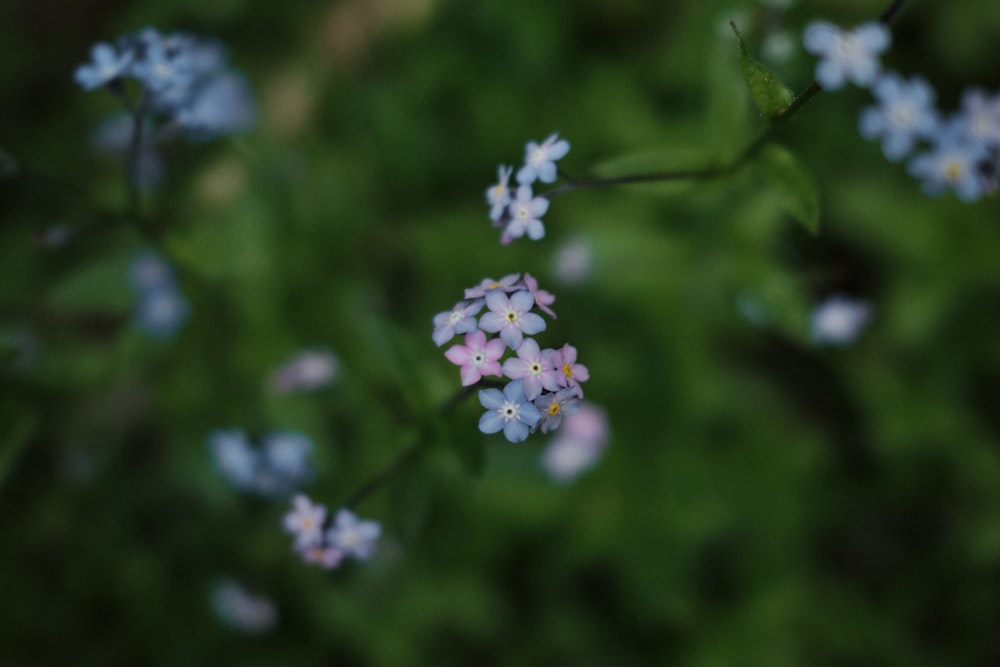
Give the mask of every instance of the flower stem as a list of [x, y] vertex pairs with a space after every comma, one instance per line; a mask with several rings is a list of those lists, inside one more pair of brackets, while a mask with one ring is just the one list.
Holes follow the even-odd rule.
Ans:
[[[343, 503], [343, 507], [352, 508], [361, 502], [391, 480], [414, 460], [433, 442], [433, 430], [425, 427], [420, 432], [415, 442], [403, 450], [387, 465], [369, 479]], [[485, 387], [503, 387], [502, 382], [485, 379], [474, 385], [463, 387], [439, 405], [435, 411], [436, 415], [443, 416], [449, 414], [463, 402], [477, 391]]]
[[[559, 172], [566, 183], [540, 195], [549, 199], [553, 197], [579, 188], [600, 187], [640, 183], [697, 180], [707, 180], [731, 174], [748, 162], [809, 102], [823, 89], [814, 81], [793, 99], [786, 109], [772, 119], [770, 123], [731, 160], [721, 164], [669, 171], [642, 173], [615, 177], [574, 180]], [[907, 0], [894, 0], [880, 15], [877, 21], [887, 25], [899, 14]]]

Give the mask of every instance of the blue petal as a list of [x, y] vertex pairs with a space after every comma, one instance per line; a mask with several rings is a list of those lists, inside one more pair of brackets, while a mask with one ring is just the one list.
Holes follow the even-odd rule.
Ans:
[[508, 401], [519, 404], [526, 402], [526, 396], [523, 388], [522, 381], [519, 379], [509, 383], [504, 387], [503, 394]]
[[528, 427], [519, 421], [515, 420], [509, 420], [503, 427], [504, 434], [508, 441], [513, 442], [519, 442], [523, 441], [527, 438], [529, 431]]
[[489, 410], [499, 410], [505, 401], [504, 393], [497, 389], [487, 389], [479, 391], [479, 399], [482, 406]]
[[[488, 434], [496, 433], [503, 428], [505, 428], [504, 423], [505, 421], [498, 411], [492, 410], [483, 414], [479, 421], [479, 428], [481, 432]], [[517, 423], [512, 420], [506, 423]]]

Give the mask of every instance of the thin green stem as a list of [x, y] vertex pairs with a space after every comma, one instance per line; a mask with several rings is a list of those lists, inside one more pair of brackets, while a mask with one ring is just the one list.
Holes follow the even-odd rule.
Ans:
[[[433, 430], [425, 427], [421, 429], [416, 441], [402, 451], [387, 465], [370, 478], [342, 504], [350, 509], [360, 503], [392, 479], [418, 457], [433, 441]], [[438, 406], [434, 413], [440, 416], [447, 415], [476, 392], [484, 388], [499, 388], [503, 386], [502, 382], [490, 380], [483, 380], [476, 384], [462, 388]]]
[[[575, 180], [562, 176], [567, 183], [540, 195], [550, 199], [555, 196], [580, 188], [601, 187], [641, 183], [694, 180], [707, 180], [731, 174], [748, 162], [807, 104], [823, 90], [815, 80], [793, 99], [786, 109], [772, 119], [769, 124], [732, 159], [719, 165], [711, 165], [679, 170], [643, 173], [616, 177]], [[906, 0], [895, 0], [879, 15], [878, 22], [888, 25], [904, 7]]]

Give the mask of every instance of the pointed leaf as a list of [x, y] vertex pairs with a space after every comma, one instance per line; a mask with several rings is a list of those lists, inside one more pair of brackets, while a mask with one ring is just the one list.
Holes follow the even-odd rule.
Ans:
[[766, 180], [780, 199], [786, 211], [814, 235], [819, 232], [819, 207], [818, 194], [812, 179], [792, 153], [783, 147], [770, 143], [760, 151], [757, 161]]
[[755, 59], [750, 55], [740, 34], [734, 22], [729, 22], [738, 40], [740, 51], [740, 59], [743, 75], [755, 104], [760, 112], [770, 119], [781, 115], [792, 101], [794, 96], [790, 89], [783, 84], [765, 65]]

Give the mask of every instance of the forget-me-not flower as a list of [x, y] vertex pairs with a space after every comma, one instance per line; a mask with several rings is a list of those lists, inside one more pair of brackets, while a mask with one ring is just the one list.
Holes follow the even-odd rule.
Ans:
[[868, 302], [837, 295], [829, 298], [814, 309], [811, 315], [811, 331], [812, 339], [815, 343], [833, 345], [845, 345], [855, 340], [870, 318], [871, 312], [871, 306]]
[[321, 504], [314, 503], [306, 496], [302, 494], [296, 494], [293, 499], [293, 510], [285, 515], [283, 519], [283, 526], [295, 539], [294, 546], [295, 550], [302, 550], [319, 545], [322, 539], [322, 532], [327, 513], [326, 507]]
[[549, 207], [549, 200], [544, 197], [534, 197], [530, 186], [524, 184], [518, 188], [515, 199], [508, 205], [511, 218], [504, 231], [505, 242], [527, 235], [531, 240], [538, 240], [544, 237], [545, 233], [544, 226], [540, 219], [547, 211]]
[[557, 172], [555, 161], [565, 156], [570, 149], [570, 145], [566, 140], [558, 138], [558, 133], [553, 133], [540, 145], [532, 140], [527, 143], [525, 153], [525, 164], [518, 172], [516, 177], [518, 182], [523, 185], [529, 185], [537, 179], [544, 183], [551, 183], [556, 180]]
[[975, 88], [967, 90], [963, 93], [959, 118], [967, 133], [972, 139], [980, 142], [988, 148], [995, 150], [1000, 149], [1000, 94], [990, 95], [982, 89]]
[[486, 375], [501, 376], [502, 370], [499, 360], [506, 349], [505, 343], [499, 338], [487, 340], [484, 332], [478, 329], [465, 335], [465, 345], [454, 345], [445, 352], [445, 357], [453, 363], [461, 367], [460, 374], [463, 387], [473, 385]]
[[91, 52], [92, 62], [81, 65], [74, 71], [74, 78], [78, 85], [88, 91], [102, 86], [120, 77], [128, 66], [132, 58], [132, 53], [125, 51], [119, 53], [114, 46], [103, 42], [99, 42], [93, 46]]
[[513, 167], [501, 165], [498, 168], [498, 182], [494, 185], [490, 186], [486, 191], [486, 197], [490, 207], [490, 219], [495, 223], [500, 221], [511, 200], [510, 189], [508, 184], [513, 171]]
[[580, 400], [577, 395], [576, 388], [568, 387], [555, 392], [540, 396], [534, 403], [539, 410], [542, 416], [535, 428], [540, 428], [543, 434], [559, 427], [564, 417], [575, 415], [578, 411], [580, 406]]
[[521, 442], [527, 438], [530, 428], [534, 427], [541, 418], [541, 411], [527, 399], [520, 380], [514, 380], [506, 385], [502, 392], [497, 389], [480, 390], [479, 394], [480, 404], [488, 410], [479, 419], [479, 428], [482, 433], [490, 434], [502, 431], [509, 442]]
[[878, 78], [871, 90], [879, 105], [864, 109], [859, 118], [859, 132], [866, 139], [881, 138], [883, 152], [889, 161], [898, 161], [910, 153], [918, 140], [934, 136], [938, 122], [937, 113], [934, 107], [934, 91], [926, 81], [917, 76], [907, 81], [892, 72]]
[[821, 58], [815, 69], [816, 82], [825, 90], [838, 90], [848, 81], [862, 87], [868, 87], [874, 82], [880, 68], [879, 55], [890, 46], [891, 36], [886, 26], [876, 22], [869, 22], [850, 30], [843, 30], [831, 23], [820, 21], [807, 26], [803, 36], [803, 43], [807, 51]]
[[476, 299], [470, 303], [464, 301], [460, 302], [450, 311], [443, 312], [436, 315], [432, 321], [435, 327], [432, 337], [436, 345], [440, 347], [450, 340], [457, 334], [468, 333], [477, 329], [477, 320], [476, 316], [484, 305], [483, 299]]
[[529, 338], [524, 340], [517, 350], [517, 357], [512, 357], [505, 360], [502, 367], [504, 375], [509, 378], [522, 381], [524, 392], [528, 400], [534, 400], [539, 397], [543, 389], [554, 392], [560, 389], [560, 383], [557, 369], [553, 364], [553, 350], [548, 349], [543, 352], [534, 339]]
[[586, 366], [577, 363], [577, 349], [566, 343], [563, 347], [553, 353], [552, 363], [558, 370], [559, 384], [563, 387], [573, 388], [576, 392], [578, 397], [583, 398], [583, 393], [580, 383], [589, 380], [589, 371]]
[[529, 292], [524, 290], [516, 292], [509, 297], [500, 290], [486, 292], [485, 299], [489, 311], [480, 317], [479, 328], [488, 333], [499, 333], [500, 337], [510, 349], [517, 350], [521, 345], [524, 335], [534, 335], [546, 329], [546, 322], [531, 310], [534, 305], [534, 298]]
[[333, 525], [326, 534], [326, 538], [330, 545], [345, 555], [361, 560], [367, 560], [374, 554], [381, 531], [381, 526], [377, 521], [361, 520], [348, 509], [340, 509], [335, 516]]
[[476, 299], [484, 297], [487, 292], [496, 289], [509, 293], [521, 289], [520, 274], [517, 273], [513, 274], [509, 274], [496, 281], [490, 278], [483, 279], [480, 284], [472, 288], [466, 288], [464, 294], [466, 299], [476, 298]]
[[916, 155], [908, 164], [908, 172], [923, 181], [922, 188], [927, 194], [938, 195], [950, 187], [962, 201], [969, 202], [977, 200], [984, 192], [984, 183], [980, 173], [980, 165], [988, 156], [988, 151], [985, 145], [969, 136], [960, 119], [951, 119], [932, 140], [931, 150]]

